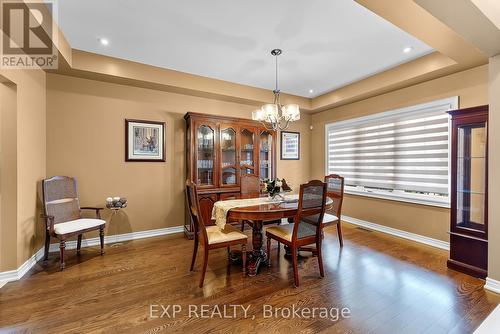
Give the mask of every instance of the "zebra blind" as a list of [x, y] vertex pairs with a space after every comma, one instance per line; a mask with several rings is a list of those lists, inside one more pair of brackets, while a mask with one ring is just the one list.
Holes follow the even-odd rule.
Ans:
[[458, 108], [458, 98], [456, 97], [346, 121], [328, 124], [326, 128], [327, 174], [338, 174], [345, 177], [346, 191], [382, 193], [405, 197], [426, 196], [448, 200], [449, 184], [449, 117], [446, 111]]

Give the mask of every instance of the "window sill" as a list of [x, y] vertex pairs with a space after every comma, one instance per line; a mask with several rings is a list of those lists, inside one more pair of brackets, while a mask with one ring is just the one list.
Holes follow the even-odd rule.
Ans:
[[346, 194], [367, 197], [382, 199], [415, 204], [437, 207], [446, 208], [450, 208], [450, 201], [444, 201], [439, 199], [435, 199], [420, 198], [416, 196], [407, 195], [409, 196], [403, 196], [395, 194], [387, 194], [374, 192], [362, 191], [358, 191], [350, 189], [346, 189], [345, 192]]

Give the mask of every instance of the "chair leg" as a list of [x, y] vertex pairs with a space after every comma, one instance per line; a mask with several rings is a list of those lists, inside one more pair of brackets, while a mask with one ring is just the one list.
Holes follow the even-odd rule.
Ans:
[[324, 277], [324, 270], [322, 256], [322, 244], [321, 240], [320, 240], [316, 242], [316, 246], [318, 262], [319, 266], [320, 274], [321, 277]]
[[44, 256], [43, 260], [45, 261], [48, 260], [49, 251], [50, 245], [50, 235], [48, 231], [46, 233], [44, 249]]
[[238, 221], [241, 223], [241, 232], [245, 231], [244, 230], [244, 221], [242, 220]]
[[64, 270], [65, 266], [65, 240], [61, 240], [60, 243], [60, 269], [61, 271]]
[[[280, 243], [278, 240], [277, 244], [278, 250], [278, 258], [280, 253], [280, 247], [281, 249], [280, 244]], [[280, 219], [277, 224], [278, 226], [282, 224], [282, 220]]]
[[198, 238], [197, 234], [195, 234], [194, 243], [194, 247], [193, 251], [192, 260], [190, 268], [190, 271], [193, 271], [196, 258], [198, 247]]
[[205, 275], [207, 267], [208, 261], [208, 249], [205, 245], [204, 250], [204, 256], [203, 265], [199, 287], [202, 288], [203, 286]]
[[268, 235], [267, 237], [267, 263], [268, 267], [271, 267], [271, 239]]
[[291, 250], [292, 253], [291, 254], [293, 266], [294, 276], [294, 283], [295, 287], [299, 287], [298, 265], [297, 253], [297, 249], [296, 247], [292, 247]]
[[100, 240], [100, 249], [101, 247], [100, 254], [103, 255], [104, 253], [104, 226], [101, 226], [99, 230]]
[[242, 269], [243, 273], [246, 273], [246, 260], [247, 256], [246, 249], [246, 244], [242, 244], [241, 248], [242, 256]]
[[339, 239], [339, 243], [342, 248], [343, 245], [343, 240], [342, 233], [341, 224], [340, 220], [337, 224], [338, 235]]
[[80, 255], [81, 250], [82, 234], [79, 234], [77, 238], [77, 255]]

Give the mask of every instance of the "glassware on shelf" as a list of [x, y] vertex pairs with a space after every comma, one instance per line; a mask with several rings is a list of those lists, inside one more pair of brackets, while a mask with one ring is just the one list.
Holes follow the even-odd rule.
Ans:
[[201, 125], [198, 129], [197, 137], [198, 141], [197, 145], [198, 151], [197, 169], [198, 173], [198, 185], [213, 185], [213, 173], [215, 152], [214, 151], [214, 143], [215, 131], [207, 125]]
[[271, 176], [272, 165], [271, 161], [272, 151], [272, 140], [273, 138], [270, 132], [266, 131], [263, 131], [260, 136], [260, 150], [259, 148], [260, 154], [260, 179], [270, 179], [272, 175]]
[[237, 183], [236, 176], [236, 149], [235, 151], [236, 143], [236, 132], [233, 128], [229, 128], [221, 130], [221, 166], [222, 170], [221, 179], [222, 185], [234, 185]]
[[247, 129], [242, 129], [241, 133], [240, 166], [242, 167], [241, 172], [242, 175], [255, 173], [254, 166], [254, 146], [255, 140], [253, 132]]

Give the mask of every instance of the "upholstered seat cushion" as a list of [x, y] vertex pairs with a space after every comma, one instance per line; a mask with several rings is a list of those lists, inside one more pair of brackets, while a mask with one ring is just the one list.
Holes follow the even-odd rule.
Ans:
[[215, 244], [220, 243], [237, 240], [246, 240], [247, 236], [239, 231], [231, 225], [226, 224], [223, 231], [217, 226], [207, 226], [206, 231], [207, 231], [208, 241], [209, 244]]
[[79, 219], [66, 222], [57, 224], [54, 225], [54, 230], [55, 234], [61, 235], [75, 232], [102, 225], [106, 223], [106, 221], [101, 219], [81, 218], [83, 219]]
[[[266, 229], [266, 234], [268, 233], [270, 234], [291, 242], [294, 227], [294, 223], [290, 224], [282, 225], [270, 227]], [[312, 224], [304, 222], [300, 222], [297, 235], [299, 239], [306, 237], [313, 236], [316, 234], [316, 226]]]
[[340, 219], [336, 216], [332, 214], [325, 213], [323, 217], [323, 224], [326, 224], [334, 222], [337, 223], [339, 220]]

